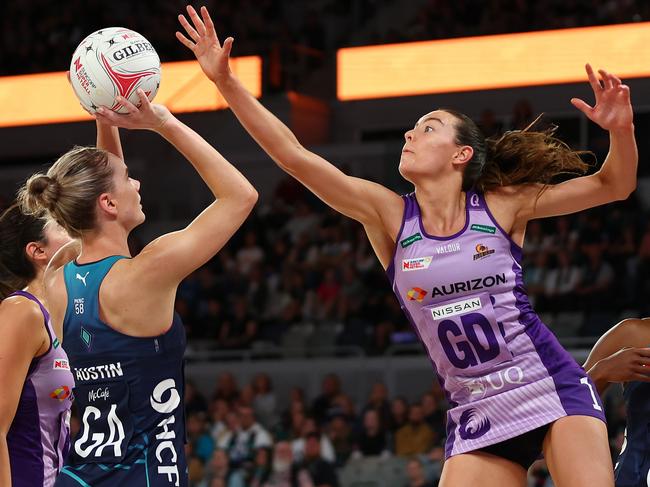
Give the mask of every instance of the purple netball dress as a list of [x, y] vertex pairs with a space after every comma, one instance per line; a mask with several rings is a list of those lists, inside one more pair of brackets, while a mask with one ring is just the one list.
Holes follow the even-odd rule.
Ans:
[[50, 339], [50, 346], [47, 353], [32, 360], [23, 388], [16, 413], [7, 436], [12, 482], [12, 486], [17, 487], [52, 486], [58, 473], [61, 469], [69, 448], [69, 422], [74, 382], [66, 354], [52, 329], [49, 314], [36, 297], [26, 291], [18, 291], [11, 296], [22, 296], [37, 303], [43, 313], [44, 323]]
[[601, 403], [590, 380], [584, 371], [562, 347], [532, 309], [523, 284], [521, 265], [522, 249], [514, 243], [493, 218], [481, 194], [469, 191], [466, 196], [466, 220], [464, 228], [456, 234], [445, 238], [428, 235], [422, 226], [420, 209], [414, 194], [404, 196], [405, 210], [393, 260], [387, 271], [395, 294], [429, 354], [451, 406], [447, 418], [446, 457], [471, 451], [513, 438], [569, 415], [588, 415], [605, 421]]

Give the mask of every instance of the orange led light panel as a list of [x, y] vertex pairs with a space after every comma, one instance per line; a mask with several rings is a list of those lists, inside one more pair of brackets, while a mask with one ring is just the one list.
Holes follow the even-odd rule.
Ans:
[[597, 69], [604, 68], [622, 78], [646, 77], [650, 75], [650, 22], [501, 35], [340, 49], [337, 54], [337, 95], [339, 100], [353, 100], [529, 86], [578, 82], [587, 80], [583, 65], [588, 62]]
[[[4, 107], [0, 113], [0, 127], [72, 122], [92, 119], [81, 107], [66, 79], [65, 72], [52, 72], [40, 74], [0, 77], [0, 106]], [[215, 110], [225, 108], [227, 104], [214, 85], [205, 77], [196, 61], [162, 63], [162, 82], [154, 102], [165, 104], [174, 113]], [[262, 85], [262, 59], [257, 56], [231, 58], [231, 68], [250, 92], [257, 98], [261, 97]]]

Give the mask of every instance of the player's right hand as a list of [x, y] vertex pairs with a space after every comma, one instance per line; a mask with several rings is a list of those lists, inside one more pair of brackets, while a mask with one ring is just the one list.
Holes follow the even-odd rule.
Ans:
[[170, 112], [165, 106], [157, 104], [151, 104], [146, 95], [142, 89], [138, 89], [137, 92], [141, 102], [139, 109], [124, 97], [117, 97], [116, 101], [126, 108], [128, 113], [124, 114], [117, 113], [106, 107], [100, 107], [95, 114], [96, 119], [101, 122], [113, 126], [130, 129], [146, 129], [156, 131], [162, 128], [163, 126], [172, 116]]

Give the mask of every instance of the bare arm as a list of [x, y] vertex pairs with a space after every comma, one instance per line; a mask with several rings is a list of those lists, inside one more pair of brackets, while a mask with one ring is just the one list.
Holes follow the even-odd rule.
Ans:
[[162, 106], [150, 105], [145, 95], [141, 93], [142, 107], [138, 109], [126, 100], [120, 100], [130, 111], [126, 116], [103, 110], [100, 117], [110, 124], [131, 128], [148, 128], [157, 132], [175, 147], [194, 167], [215, 197], [215, 201], [209, 206], [185, 229], [162, 236], [146, 246], [140, 254], [131, 261], [131, 274], [136, 281], [150, 289], [173, 290], [183, 278], [206, 262], [217, 253], [244, 221], [257, 201], [257, 192], [244, 176], [198, 134], [175, 118]]
[[193, 51], [207, 76], [214, 82], [245, 129], [282, 169], [300, 181], [329, 206], [369, 227], [384, 231], [394, 239], [400, 225], [403, 209], [403, 201], [397, 194], [378, 184], [346, 175], [326, 160], [304, 148], [289, 129], [250, 94], [230, 70], [228, 62], [233, 40], [229, 38], [221, 45], [215, 31], [214, 26], [205, 7], [201, 8], [202, 20], [191, 6], [187, 8], [194, 27], [189, 24], [183, 15], [178, 17], [192, 41], [177, 32], [177, 37], [182, 43]]
[[573, 213], [618, 200], [624, 200], [633, 192], [636, 186], [638, 155], [634, 132], [633, 116], [629, 87], [625, 85], [615, 76], [600, 70], [602, 82], [597, 79], [591, 67], [587, 65], [588, 78], [596, 98], [596, 104], [593, 108], [580, 99], [571, 99], [572, 103], [590, 119], [604, 129], [609, 131], [610, 141], [610, 150], [600, 170], [592, 175], [576, 178], [547, 188], [538, 199], [536, 197], [540, 189], [538, 185], [531, 185], [521, 189], [519, 203], [518, 220], [526, 222], [532, 219]]
[[97, 127], [97, 139], [96, 146], [107, 151], [124, 160], [124, 156], [121, 144], [118, 127], [117, 127], [102, 123], [98, 120], [96, 121]]
[[627, 319], [617, 324], [602, 336], [595, 345], [589, 355], [584, 365], [585, 369], [594, 382], [600, 394], [606, 390], [610, 383], [619, 382], [637, 381], [650, 382], [650, 376], [647, 367], [650, 367], [650, 338], [650, 319]]
[[14, 419], [23, 387], [31, 361], [45, 345], [45, 332], [42, 315], [35, 304], [28, 302], [23, 298], [9, 298], [0, 305], [0, 355], [0, 382], [5, 390], [0, 396], [0, 486], [11, 486], [11, 474], [7, 441], [7, 434]]

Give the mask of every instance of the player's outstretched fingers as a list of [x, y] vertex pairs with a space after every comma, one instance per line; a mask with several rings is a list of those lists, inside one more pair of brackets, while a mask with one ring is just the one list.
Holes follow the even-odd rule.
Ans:
[[190, 24], [187, 20], [184, 15], [182, 15], [182, 14], [178, 16], [179, 21], [193, 41], [195, 42], [199, 42], [200, 38], [200, 37], [197, 31]]
[[[194, 43], [185, 37], [181, 32], [177, 31], [176, 31], [175, 35], [178, 40], [186, 47], [193, 51], [195, 47], [195, 43]], [[179, 16], [179, 18], [181, 17], [183, 16]]]
[[605, 88], [605, 89], [609, 89], [613, 88], [613, 83], [609, 73], [602, 69], [599, 69], [598, 71], [601, 77], [602, 82]]

